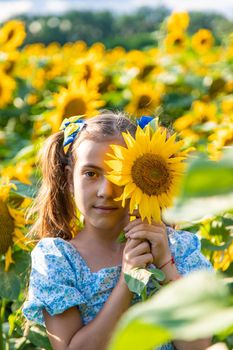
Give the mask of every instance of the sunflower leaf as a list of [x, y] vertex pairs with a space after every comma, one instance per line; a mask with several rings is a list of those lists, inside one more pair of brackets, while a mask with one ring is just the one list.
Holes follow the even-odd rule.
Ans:
[[153, 275], [156, 279], [156, 280], [160, 281], [164, 281], [165, 277], [165, 275], [163, 271], [159, 269], [155, 268], [148, 268], [148, 269]]
[[123, 231], [121, 231], [119, 237], [118, 235], [117, 242], [119, 243], [123, 243], [127, 241], [127, 240], [125, 236], [125, 232]]
[[140, 296], [144, 296], [145, 288], [147, 285], [151, 276], [152, 276], [152, 272], [142, 268], [133, 268], [128, 271], [129, 272], [124, 274], [125, 280], [130, 290], [131, 291], [139, 295]]

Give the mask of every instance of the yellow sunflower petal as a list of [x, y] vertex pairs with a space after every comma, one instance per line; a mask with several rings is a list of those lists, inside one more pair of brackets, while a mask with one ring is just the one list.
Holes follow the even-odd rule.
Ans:
[[135, 140], [130, 133], [124, 133], [123, 131], [122, 135], [126, 144], [128, 148], [132, 148], [134, 146], [135, 142]]
[[132, 181], [132, 180], [131, 176], [123, 175], [125, 176], [117, 175], [105, 175], [108, 180], [119, 186], [123, 186], [127, 184], [128, 182]]
[[129, 183], [125, 186], [124, 191], [125, 198], [128, 198], [131, 194], [136, 188], [136, 184], [132, 182]]
[[156, 223], [161, 223], [161, 212], [157, 197], [151, 196], [150, 198], [150, 202], [152, 214], [152, 216]]
[[7, 251], [5, 255], [5, 267], [4, 269], [6, 273], [9, 269], [10, 264], [15, 263], [15, 262], [12, 258], [12, 250], [11, 246], [10, 246]]

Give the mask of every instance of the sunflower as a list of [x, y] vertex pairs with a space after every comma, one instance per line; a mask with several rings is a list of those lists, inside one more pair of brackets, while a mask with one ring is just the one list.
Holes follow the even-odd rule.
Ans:
[[224, 147], [233, 145], [233, 119], [231, 120], [222, 121], [224, 122], [213, 130], [215, 131], [208, 137], [208, 143], [209, 141], [208, 147], [208, 151], [210, 155], [211, 159], [217, 159], [221, 158], [223, 146]]
[[153, 114], [158, 106], [159, 106], [162, 95], [164, 92], [164, 85], [160, 83], [153, 84], [148, 82], [144, 82], [134, 81], [131, 86], [131, 97], [132, 95], [131, 101], [125, 108], [127, 112], [136, 116], [146, 115]]
[[198, 52], [205, 52], [207, 51], [213, 46], [214, 40], [212, 33], [209, 30], [205, 29], [200, 29], [193, 35], [192, 40], [192, 45], [194, 49]]
[[168, 52], [172, 53], [181, 51], [182, 50], [185, 48], [186, 41], [186, 37], [184, 32], [180, 30], [175, 30], [174, 32], [168, 33], [164, 40], [164, 44]]
[[16, 86], [15, 80], [10, 77], [10, 76], [6, 74], [0, 69], [0, 108], [2, 108], [9, 104], [12, 100], [13, 93]]
[[6, 51], [12, 51], [19, 47], [23, 42], [26, 36], [25, 27], [24, 23], [22, 21], [16, 20], [11, 20], [6, 23], [0, 30], [0, 46], [1, 50]]
[[180, 151], [183, 141], [175, 141], [176, 135], [167, 138], [166, 129], [158, 128], [154, 133], [152, 128], [149, 124], [143, 129], [138, 125], [134, 139], [129, 133], [122, 133], [125, 142], [127, 147], [116, 145], [111, 145], [114, 154], [107, 154], [112, 160], [106, 160], [106, 163], [111, 169], [106, 176], [110, 181], [119, 186], [125, 186], [121, 196], [115, 199], [117, 201], [122, 200], [122, 205], [124, 208], [126, 199], [130, 199], [130, 212], [132, 213], [135, 208], [138, 208], [142, 219], [147, 218], [149, 222], [153, 219], [157, 222], [161, 222], [161, 209], [171, 205], [173, 197], [177, 193], [184, 168], [183, 160], [185, 159], [184, 153]]
[[25, 184], [31, 184], [30, 176], [32, 173], [32, 166], [29, 161], [21, 160], [23, 161], [19, 161], [14, 165], [9, 165], [5, 167], [1, 170], [1, 176], [10, 178], [11, 179], [16, 179]]
[[10, 199], [12, 198], [10, 195], [10, 191], [13, 187], [14, 191], [18, 188], [14, 184], [10, 183], [8, 178], [2, 178], [0, 184], [0, 255], [5, 255], [5, 271], [8, 271], [10, 264], [14, 262], [12, 256], [12, 249], [15, 245], [24, 250], [28, 251], [32, 248], [32, 244], [26, 238], [24, 234], [26, 222], [24, 216], [25, 212], [25, 208], [30, 204], [31, 200], [30, 198], [21, 198], [15, 208], [10, 205]]
[[220, 251], [214, 251], [213, 256], [214, 267], [216, 270], [220, 269], [225, 272], [233, 261], [233, 243], [231, 243], [229, 247], [224, 250]]
[[76, 82], [85, 81], [88, 86], [96, 88], [103, 80], [103, 64], [101, 59], [100, 61], [96, 59], [95, 55], [91, 54], [87, 55], [89, 56], [83, 58], [83, 57], [79, 58], [75, 61], [73, 66], [72, 69], [72, 75], [75, 76]]
[[91, 89], [84, 83], [80, 83], [80, 85], [76, 85], [73, 83], [67, 88], [61, 88], [60, 93], [54, 95], [53, 101], [51, 102], [51, 106], [55, 107], [55, 109], [47, 114], [45, 118], [50, 125], [53, 132], [58, 131], [63, 119], [76, 115], [84, 115], [88, 117], [94, 116], [97, 112], [97, 109], [103, 106], [106, 103], [100, 99], [100, 95], [95, 89]]
[[185, 31], [187, 28], [189, 24], [189, 14], [186, 12], [174, 12], [168, 17], [167, 22], [167, 29], [170, 33], [171, 32], [178, 30]]

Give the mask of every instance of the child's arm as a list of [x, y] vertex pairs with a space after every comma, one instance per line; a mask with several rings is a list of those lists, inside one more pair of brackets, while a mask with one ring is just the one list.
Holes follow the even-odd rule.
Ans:
[[177, 350], [206, 350], [211, 344], [211, 339], [207, 338], [209, 339], [201, 339], [190, 342], [183, 341], [177, 340], [172, 342]]
[[45, 311], [43, 311], [47, 332], [52, 346], [54, 350], [104, 350], [106, 347], [118, 320], [122, 315], [130, 306], [133, 295], [129, 290], [127, 285], [124, 280], [123, 272], [127, 270], [130, 267], [143, 267], [152, 262], [153, 259], [148, 242], [141, 242], [141, 240], [132, 240], [127, 241], [123, 254], [122, 269], [122, 274], [115, 288], [99, 313], [90, 323], [85, 326], [83, 326], [80, 314], [77, 308], [73, 307], [58, 315], [51, 316]]

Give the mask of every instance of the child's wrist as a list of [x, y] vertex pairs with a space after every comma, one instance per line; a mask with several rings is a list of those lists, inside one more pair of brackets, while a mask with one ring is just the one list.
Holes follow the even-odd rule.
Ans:
[[174, 265], [175, 263], [174, 257], [172, 255], [161, 264], [159, 264], [158, 268], [161, 269], [162, 269], [168, 265]]

